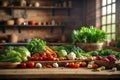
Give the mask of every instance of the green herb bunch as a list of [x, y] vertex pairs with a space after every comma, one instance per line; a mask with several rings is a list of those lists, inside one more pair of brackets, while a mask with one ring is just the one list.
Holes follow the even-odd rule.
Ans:
[[84, 27], [80, 27], [82, 28], [78, 30], [73, 30], [72, 35], [73, 44], [74, 43], [97, 43], [104, 42], [106, 39], [106, 35], [105, 31], [96, 29], [96, 28], [92, 26], [88, 27], [82, 26]]
[[31, 41], [27, 46], [28, 50], [33, 54], [36, 53], [45, 52], [46, 51], [45, 46], [46, 48], [46, 41], [36, 38], [35, 38], [32, 40]]

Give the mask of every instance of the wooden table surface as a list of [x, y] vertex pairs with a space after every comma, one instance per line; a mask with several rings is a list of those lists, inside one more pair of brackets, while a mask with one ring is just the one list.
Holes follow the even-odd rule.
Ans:
[[120, 78], [120, 71], [111, 72], [113, 71], [110, 70], [106, 70], [98, 72], [100, 71], [92, 71], [91, 69], [81, 68], [77, 69], [65, 68], [49, 68], [43, 69], [43, 68], [41, 69], [0, 69], [0, 78], [10, 78], [8, 79], [13, 78]]

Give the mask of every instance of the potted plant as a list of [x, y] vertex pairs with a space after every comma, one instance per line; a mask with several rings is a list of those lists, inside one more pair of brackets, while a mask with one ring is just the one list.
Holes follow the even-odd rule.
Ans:
[[99, 30], [92, 26], [88, 27], [83, 26], [83, 27], [80, 28], [82, 29], [74, 30], [73, 29], [72, 36], [73, 43], [85, 50], [88, 51], [96, 50], [100, 50], [103, 46], [104, 43], [103, 43], [106, 39], [106, 34], [103, 30]]

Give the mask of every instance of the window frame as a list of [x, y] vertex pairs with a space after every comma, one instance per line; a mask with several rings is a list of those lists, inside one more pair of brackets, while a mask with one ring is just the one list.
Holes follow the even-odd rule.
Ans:
[[[115, 5], [116, 6], [116, 1], [114, 2], [112, 1], [114, 0], [111, 0], [111, 3], [109, 5], [107, 1], [109, 0], [106, 0], [106, 5], [102, 5], [102, 1], [104, 0], [100, 0], [100, 29], [102, 29], [104, 25], [105, 27], [106, 25], [105, 29], [106, 28], [107, 36], [108, 36], [109, 34], [110, 36], [110, 38], [111, 40], [109, 40], [110, 41], [114, 38], [113, 37], [114, 34], [115, 36], [114, 40], [116, 40], [117, 35], [116, 32], [117, 34], [116, 30], [117, 32], [116, 27], [116, 10], [115, 11], [113, 14], [113, 4], [115, 4]], [[108, 10], [108, 6], [110, 6], [111, 4], [111, 13], [108, 14], [107, 12]], [[103, 15], [103, 7], [106, 7], [106, 14]], [[109, 15], [110, 17], [111, 15], [111, 20], [109, 24], [107, 19]], [[115, 32], [112, 32], [112, 26], [115, 25]], [[102, 23], [103, 19], [102, 19], [104, 16], [106, 21], [105, 24]], [[115, 15], [115, 22], [113, 24], [112, 20], [113, 22], [113, 17], [112, 19], [113, 15]], [[111, 26], [110, 33], [107, 32], [108, 31], [108, 27], [107, 29], [108, 26]], [[109, 37], [107, 37], [107, 41], [108, 41], [108, 38]], [[115, 7], [115, 9], [117, 8]]]

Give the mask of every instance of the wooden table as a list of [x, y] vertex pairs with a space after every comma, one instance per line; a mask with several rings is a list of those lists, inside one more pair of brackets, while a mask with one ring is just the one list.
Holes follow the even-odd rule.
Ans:
[[120, 78], [120, 71], [117, 71], [113, 72], [110, 70], [100, 71], [102, 72], [96, 71], [92, 71], [91, 69], [81, 68], [77, 69], [65, 68], [45, 68], [47, 69], [41, 68], [43, 69], [0, 69], [0, 79], [5, 78], [9, 78], [7, 79], [14, 78], [22, 78], [20, 79], [25, 78], [90, 78], [88, 79], [93, 78], [107, 78], [105, 79], [110, 78]]

